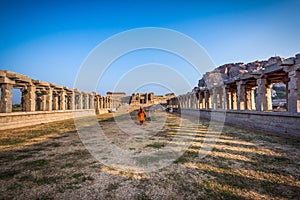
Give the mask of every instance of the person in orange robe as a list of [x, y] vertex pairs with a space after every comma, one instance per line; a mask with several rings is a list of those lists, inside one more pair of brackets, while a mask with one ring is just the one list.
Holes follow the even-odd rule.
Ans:
[[146, 114], [146, 113], [142, 107], [141, 106], [138, 112], [138, 120], [140, 123], [141, 126], [145, 120]]

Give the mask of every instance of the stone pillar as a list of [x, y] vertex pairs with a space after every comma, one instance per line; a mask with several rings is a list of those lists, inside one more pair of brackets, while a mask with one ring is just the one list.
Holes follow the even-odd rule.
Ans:
[[255, 105], [255, 88], [252, 88], [251, 91], [251, 110], [256, 110]]
[[100, 104], [99, 108], [102, 109], [103, 109], [104, 102], [103, 101], [103, 97], [102, 96], [98, 97], [100, 98]]
[[110, 97], [106, 97], [108, 98], [108, 103], [109, 107], [107, 108], [111, 109], [112, 107], [112, 99]]
[[197, 103], [198, 105], [197, 100], [197, 98], [196, 93], [191, 94], [193, 95], [193, 108], [196, 109], [197, 109]]
[[145, 93], [145, 104], [148, 104], [148, 93]]
[[193, 109], [194, 107], [194, 95], [192, 92], [190, 95], [190, 108]]
[[0, 112], [3, 113], [8, 113], [12, 112], [12, 93], [13, 85], [11, 84], [3, 83], [5, 84], [1, 84], [1, 95], [0, 108]]
[[66, 110], [66, 91], [64, 90], [62, 90], [59, 95], [60, 95], [60, 99], [59, 108], [61, 110]]
[[83, 95], [80, 91], [78, 94], [78, 109], [83, 109]]
[[84, 103], [84, 109], [89, 109], [89, 95], [90, 94], [86, 93], [84, 95], [85, 102]]
[[46, 96], [45, 94], [46, 100], [46, 106], [45, 110], [48, 111], [52, 111], [52, 107], [53, 93], [53, 89], [50, 87], [49, 86], [46, 90]]
[[210, 90], [212, 94], [211, 95], [211, 101], [212, 109], [215, 110], [217, 109], [217, 89], [216, 88], [212, 88], [214, 89]]
[[184, 101], [183, 96], [180, 96], [180, 107], [183, 108], [184, 108]]
[[107, 107], [105, 108], [109, 109], [110, 107], [110, 101], [109, 97], [106, 96], [106, 103]]
[[188, 94], [186, 95], [187, 105], [188, 110], [190, 107], [190, 95]]
[[43, 94], [41, 90], [40, 89], [36, 89], [36, 107], [35, 105], [36, 109], [34, 110], [39, 111], [43, 110], [43, 104], [42, 106], [43, 102]]
[[237, 110], [237, 94], [236, 90], [232, 89], [231, 92], [231, 100], [232, 104], [231, 107], [233, 110]]
[[203, 99], [201, 91], [200, 90], [198, 94], [199, 96], [198, 95], [199, 99], [198, 98], [199, 102], [198, 100], [199, 105], [199, 109], [202, 109], [203, 107]]
[[205, 100], [205, 92], [203, 92], [201, 93], [202, 99], [202, 109], [203, 109], [207, 108], [205, 106], [206, 101]]
[[22, 96], [23, 102], [22, 107], [22, 111], [29, 112], [35, 111], [36, 109], [36, 88], [34, 84], [29, 84], [24, 88], [22, 90]]
[[40, 107], [41, 111], [46, 111], [47, 110], [46, 106], [47, 108], [47, 95], [46, 91], [42, 90], [41, 89], [41, 93], [40, 100], [41, 98]]
[[223, 88], [223, 104], [222, 108], [225, 110], [230, 109], [229, 107], [230, 103], [229, 96], [230, 96], [229, 94], [229, 90], [225, 85]]
[[74, 105], [75, 103], [75, 96], [73, 91], [72, 93], [68, 95], [68, 109], [73, 110], [75, 110], [76, 109]]
[[267, 91], [266, 95], [267, 101], [267, 109], [268, 111], [272, 111], [273, 107], [272, 106], [272, 96], [271, 91], [272, 85], [267, 85]]
[[288, 83], [288, 101], [287, 103], [288, 107], [288, 112], [295, 113], [300, 112], [300, 71], [293, 70], [288, 73], [289, 79], [290, 79]]
[[220, 108], [223, 109], [224, 109], [224, 99], [225, 97], [223, 96], [226, 96], [222, 88], [218, 88], [217, 92], [218, 91], [217, 95], [218, 95], [216, 107], [217, 106], [218, 109], [220, 104]]
[[103, 101], [103, 107], [101, 108], [106, 109], [107, 107], [107, 101], [106, 97], [102, 97]]
[[59, 108], [59, 97], [57, 92], [55, 90], [53, 93], [53, 108], [51, 109], [56, 110], [60, 109]]
[[185, 105], [186, 103], [185, 108], [187, 108], [188, 110], [189, 106], [189, 95], [187, 94], [185, 94]]
[[95, 108], [94, 104], [95, 106], [95, 94], [93, 93], [91, 94], [90, 95], [89, 100], [90, 106], [89, 104], [89, 109], [94, 109]]
[[95, 106], [96, 114], [99, 114], [100, 112], [100, 96], [99, 95], [95, 95]]
[[237, 109], [240, 110], [245, 110], [246, 106], [246, 98], [245, 83], [243, 81], [239, 81], [238, 83], [237, 81]]
[[272, 110], [272, 105], [271, 98], [270, 89], [268, 85], [267, 80], [266, 78], [258, 78], [257, 81], [258, 89], [257, 87], [256, 105], [256, 110], [261, 111], [265, 111]]
[[179, 107], [182, 108], [182, 97], [180, 96], [178, 96]]
[[[198, 109], [200, 108], [200, 92], [194, 94], [195, 96], [195, 108]], [[198, 94], [198, 99], [197, 97]]]
[[208, 90], [206, 90], [204, 91], [205, 105], [205, 109], [210, 109], [210, 94]]

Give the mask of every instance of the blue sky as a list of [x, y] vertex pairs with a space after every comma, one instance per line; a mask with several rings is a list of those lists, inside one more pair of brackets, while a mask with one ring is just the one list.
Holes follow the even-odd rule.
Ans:
[[[80, 66], [91, 50], [103, 41], [113, 35], [133, 28], [152, 27], [161, 27], [176, 30], [196, 40], [210, 55], [216, 66], [231, 62], [247, 62], [265, 59], [275, 55], [289, 57], [299, 53], [300, 36], [300, 20], [299, 13], [300, 1], [294, 0], [278, 1], [274, 0], [248, 1], [153, 1], [76, 1], [20, 0], [0, 0], [0, 23], [1, 27], [0, 34], [1, 39], [0, 48], [0, 69], [5, 69], [13, 71], [38, 79], [66, 86], [73, 87]], [[128, 70], [144, 63], [155, 62], [169, 65], [187, 78], [191, 85], [195, 86], [200, 78], [188, 65], [174, 56], [164, 52], [146, 50], [141, 52], [132, 53], [126, 57], [119, 59], [103, 78], [98, 87], [97, 92], [103, 94], [107, 91], [113, 90], [115, 82]], [[143, 88], [160, 94], [167, 91], [163, 89], [155, 87]], [[120, 71], [120, 67], [126, 65], [126, 70]]]

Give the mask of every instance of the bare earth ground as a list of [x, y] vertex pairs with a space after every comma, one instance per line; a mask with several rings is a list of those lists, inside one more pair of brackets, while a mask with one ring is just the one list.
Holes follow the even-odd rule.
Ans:
[[[163, 130], [146, 140], [131, 136], [122, 132], [116, 125], [111, 113], [98, 116], [99, 123], [108, 138], [115, 144], [122, 148], [136, 152], [157, 150], [173, 142], [172, 138], [177, 134], [181, 134], [180, 137], [191, 138], [192, 144], [185, 153], [170, 165], [160, 170], [149, 173], [131, 173], [118, 170], [100, 163], [85, 149], [75, 130], [74, 121], [70, 120], [39, 125], [21, 129], [9, 130], [0, 132], [0, 199], [300, 199], [300, 144], [299, 139], [291, 138], [229, 126], [225, 126], [212, 152], [204, 158], [199, 158], [198, 153], [204, 138], [207, 134], [207, 126], [209, 122], [203, 120], [199, 123], [192, 118], [185, 118], [186, 122], [180, 127], [186, 131], [177, 132], [180, 118], [175, 115], [168, 114]], [[143, 128], [156, 121], [148, 118]], [[189, 130], [197, 130], [194, 138]], [[136, 120], [134, 112], [132, 119]], [[181, 146], [178, 142], [174, 145]]]

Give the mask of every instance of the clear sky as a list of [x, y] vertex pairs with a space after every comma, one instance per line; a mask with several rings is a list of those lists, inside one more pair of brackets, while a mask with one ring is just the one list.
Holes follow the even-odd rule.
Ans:
[[[169, 1], [140, 1], [136, 0], [126, 1], [83, 1], [75, 0], [71, 1], [63, 0], [0, 0], [0, 7], [0, 69], [5, 69], [17, 72], [33, 78], [66, 86], [73, 87], [75, 78], [80, 66], [91, 50], [101, 42], [115, 34], [134, 28], [151, 27], [160, 27], [173, 29], [187, 35], [197, 41], [209, 54], [217, 66], [231, 62], [247, 62], [265, 59], [275, 55], [290, 57], [300, 52], [300, 18], [299, 14], [300, 0], [278, 0], [224, 1], [181, 1], [177, 0]], [[114, 82], [123, 74], [122, 70], [118, 70], [123, 65], [127, 65], [127, 70], [141, 64], [152, 62], [170, 65], [189, 79], [191, 85], [196, 86], [198, 81], [201, 77], [185, 66], [184, 62], [167, 53], [148, 50], [134, 53], [115, 62], [112, 68], [99, 84], [97, 92], [103, 94], [113, 89]], [[158, 93], [166, 91], [153, 87], [154, 92]]]

